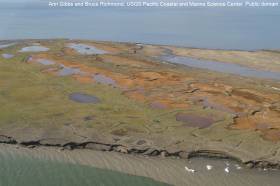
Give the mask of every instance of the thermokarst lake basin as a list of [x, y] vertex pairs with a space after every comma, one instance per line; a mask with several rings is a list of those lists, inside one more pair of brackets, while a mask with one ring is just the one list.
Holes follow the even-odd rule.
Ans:
[[0, 49], [2, 49], [10, 47], [16, 44], [17, 43], [3, 42], [1, 43], [0, 44]]
[[280, 72], [275, 72], [260, 70], [258, 70], [235, 64], [212, 61], [197, 59], [188, 57], [171, 55], [167, 56], [161, 57], [162, 60], [167, 61], [173, 63], [186, 65], [192, 67], [210, 70], [224, 73], [228, 73], [242, 76], [251, 77], [262, 78], [280, 80]]
[[52, 65], [57, 64], [55, 62], [47, 59], [38, 59], [35, 61], [43, 65]]
[[95, 96], [86, 94], [85, 93], [81, 93], [75, 92], [77, 93], [72, 93], [69, 95], [69, 99], [75, 101], [75, 102], [84, 103], [91, 103], [96, 104], [101, 102], [101, 100]]
[[49, 48], [42, 46], [35, 45], [33, 46], [24, 47], [18, 52], [44, 52], [49, 50]]
[[2, 57], [6, 59], [9, 59], [14, 57], [14, 55], [12, 54], [8, 54], [4, 53], [6, 54], [2, 54]]
[[178, 113], [176, 116], [176, 120], [182, 122], [186, 124], [186, 126], [190, 127], [205, 128], [206, 128], [210, 126], [214, 123], [214, 121], [213, 119], [209, 117], [205, 117], [193, 114], [194, 113], [190, 114], [182, 113]]
[[71, 43], [67, 45], [69, 46], [68, 47], [73, 49], [77, 51], [78, 53], [88, 55], [100, 54], [104, 54], [108, 53], [107, 51], [99, 49], [93, 46], [88, 45], [79, 43]]
[[115, 80], [112, 79], [102, 74], [95, 74], [93, 77], [93, 78], [97, 83], [101, 83], [102, 84], [115, 86], [117, 85], [115, 81]]

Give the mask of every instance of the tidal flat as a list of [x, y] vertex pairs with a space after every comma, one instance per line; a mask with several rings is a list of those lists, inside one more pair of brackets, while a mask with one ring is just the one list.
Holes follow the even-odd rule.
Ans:
[[[14, 44], [0, 49], [0, 55], [11, 54], [12, 58], [0, 58], [0, 142], [28, 147], [51, 146], [67, 150], [76, 149], [119, 152], [124, 154], [137, 155], [145, 157], [162, 158], [167, 161], [171, 158], [188, 159], [201, 156], [232, 159], [247, 167], [251, 167], [263, 169], [280, 169], [280, 84], [278, 79], [241, 75], [185, 65], [166, 60], [162, 57], [170, 55], [182, 57], [189, 57], [197, 59], [237, 65], [273, 73], [279, 73], [280, 51], [234, 51], [197, 49], [167, 46], [142, 44], [60, 39], [50, 40], [31, 40], [9, 41]], [[19, 52], [23, 49], [34, 46], [49, 50]], [[83, 52], [78, 51], [71, 47], [71, 42], [83, 47]], [[72, 73], [62, 73], [67, 69]], [[94, 49], [101, 52], [90, 52]], [[174, 183], [168, 182], [169, 184], [182, 185]], [[261, 67], [266, 62], [265, 68]]]

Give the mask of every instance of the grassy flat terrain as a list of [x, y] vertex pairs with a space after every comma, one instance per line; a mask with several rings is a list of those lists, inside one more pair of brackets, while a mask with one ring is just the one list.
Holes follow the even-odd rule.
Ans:
[[[264, 158], [275, 161], [279, 161], [280, 157], [278, 150], [280, 146], [280, 102], [279, 81], [245, 77], [215, 72], [162, 62], [159, 57], [169, 50], [178, 55], [209, 59], [219, 61], [228, 59], [235, 63], [239, 64], [238, 58], [249, 59], [246, 66], [260, 68], [262, 63], [255, 63], [250, 61], [253, 54], [237, 51], [210, 51], [201, 49], [199, 52], [181, 48], [123, 43], [64, 40], [26, 40], [24, 41], [11, 41], [13, 45], [0, 48], [0, 134], [12, 137], [20, 141], [47, 140], [51, 143], [96, 141], [104, 143], [119, 143], [128, 149], [133, 148], [143, 149], [154, 148], [172, 152], [202, 150], [210, 150], [225, 152], [246, 161]], [[277, 71], [279, 64], [277, 52], [258, 52], [252, 61], [258, 58], [269, 61], [266, 69]], [[2, 54], [12, 54], [8, 57]]]

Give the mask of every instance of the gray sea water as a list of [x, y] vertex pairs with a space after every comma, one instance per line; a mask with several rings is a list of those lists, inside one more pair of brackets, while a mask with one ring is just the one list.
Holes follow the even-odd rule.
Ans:
[[46, 38], [62, 38], [85, 39], [117, 41], [139, 42], [153, 44], [163, 44], [189, 47], [210, 48], [251, 50], [262, 49], [280, 49], [280, 39], [279, 35], [280, 27], [279, 21], [280, 17], [280, 7], [271, 8], [267, 7], [249, 8], [251, 7], [228, 8], [195, 7], [181, 8], [166, 8], [152, 7], [154, 8], [142, 7], [135, 8], [127, 7], [91, 8], [82, 8], [64, 7], [52, 8], [48, 6], [48, 1], [39, 1], [32, 0], [16, 1], [0, 0], [0, 40], [7, 39]]
[[138, 176], [134, 176], [114, 171], [106, 170], [83, 165], [78, 165], [56, 161], [44, 160], [40, 159], [36, 159], [29, 157], [25, 157], [14, 154], [1, 153], [0, 156], [0, 185], [3, 186], [79, 186], [131, 186], [129, 185], [138, 186], [167, 186], [167, 184], [161, 183], [148, 178]]
[[266, 170], [248, 169], [238, 162], [232, 160], [220, 159], [191, 158], [190, 161], [183, 159], [161, 158], [149, 158], [141, 156], [135, 156], [111, 152], [105, 152], [89, 150], [84, 150], [62, 151], [58, 149], [49, 147], [47, 148], [42, 147], [31, 149], [0, 144], [0, 186], [7, 186], [81, 186], [161, 186], [169, 184], [169, 185], [188, 186], [272, 186], [279, 186], [280, 171], [270, 171]]

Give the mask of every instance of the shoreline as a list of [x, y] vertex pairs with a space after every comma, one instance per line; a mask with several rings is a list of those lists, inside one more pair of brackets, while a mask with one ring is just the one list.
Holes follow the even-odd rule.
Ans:
[[231, 48], [233, 49], [219, 48], [202, 47], [186, 46], [176, 45], [162, 44], [144, 43], [146, 42], [121, 41], [101, 40], [89, 39], [69, 38], [39, 38], [35, 39], [27, 38], [24, 38], [20, 39], [0, 39], [0, 42], [13, 42], [20, 41], [18, 42], [31, 41], [48, 41], [52, 40], [56, 41], [57, 40], [76, 41], [85, 41], [101, 43], [107, 43], [126, 44], [130, 44], [135, 45], [139, 44], [143, 45], [159, 47], [170, 47], [182, 49], [193, 49], [204, 50], [223, 51], [227, 51], [246, 52], [257, 52], [264, 51], [275, 52], [279, 52], [280, 48], [268, 48], [254, 49], [248, 50], [250, 49], [237, 49]]
[[[192, 58], [198, 60], [203, 60], [212, 61], [220, 63], [240, 65], [241, 66], [246, 67], [257, 70], [263, 70], [269, 72], [280, 72], [280, 70], [277, 66], [276, 71], [273, 66], [271, 68], [270, 65], [276, 62], [268, 63], [268, 69], [264, 68], [264, 66], [259, 66], [257, 61], [246, 61], [246, 55], [252, 55], [251, 57], [260, 53], [271, 53], [280, 54], [280, 48], [266, 48], [251, 50], [214, 48], [201, 47], [183, 46], [163, 44], [143, 43], [139, 42], [119, 41], [102, 40], [86, 39], [61, 38], [60, 38], [47, 38], [43, 39], [16, 39], [0, 40], [0, 42], [11, 42], [16, 44], [21, 43], [29, 43], [30, 41], [37, 42], [48, 42], [50, 41], [55, 42], [60, 41], [69, 42], [73, 41], [74, 42], [80, 42], [101, 44], [110, 45], [129, 45], [137, 47], [135, 51], [139, 50], [142, 51], [143, 47], [147, 47], [156, 48], [164, 51], [164, 56], [172, 55], [174, 56], [187, 57]], [[221, 53], [226, 53], [230, 54], [231, 52], [236, 54], [239, 58], [244, 58], [242, 62], [239, 61], [235, 59], [231, 61], [226, 58], [233, 56], [228, 56]], [[163, 61], [158, 58], [160, 56], [150, 56], [149, 60], [153, 60], [153, 62], [158, 61]], [[210, 52], [215, 52], [220, 55], [220, 58], [217, 58], [208, 54]], [[179, 64], [168, 62], [173, 65], [179, 65]], [[275, 80], [268, 78], [263, 78], [266, 80]], [[183, 51], [187, 51], [186, 55], [182, 50]], [[200, 52], [204, 52], [204, 55], [200, 53]], [[256, 63], [248, 65], [248, 63]], [[249, 78], [255, 78], [250, 76], [249, 76]]]
[[[266, 160], [251, 159], [246, 161], [242, 160], [242, 157], [235, 156], [223, 151], [217, 151], [209, 149], [198, 149], [194, 151], [189, 151], [179, 150], [175, 152], [169, 152], [166, 150], [159, 149], [151, 147], [144, 149], [139, 149], [131, 147], [127, 147], [121, 144], [114, 143], [116, 144], [103, 143], [99, 141], [89, 141], [77, 143], [77, 142], [70, 141], [66, 143], [51, 143], [52, 139], [47, 143], [48, 139], [34, 141], [25, 141], [19, 142], [15, 139], [8, 136], [0, 135], [0, 144], [4, 144], [18, 146], [31, 149], [40, 147], [55, 148], [59, 148], [62, 150], [89, 150], [105, 152], [115, 152], [121, 154], [126, 154], [135, 156], [146, 157], [150, 157], [174, 159], [184, 159], [188, 160], [200, 157], [204, 158], [227, 159], [232, 160], [240, 163], [249, 168], [259, 169], [280, 170], [280, 163], [276, 163], [272, 161]], [[46, 141], [42, 143], [43, 140]]]
[[[23, 160], [27, 159], [41, 162], [59, 163], [63, 163], [71, 165], [84, 166], [122, 173], [131, 176], [138, 176], [151, 179], [155, 181], [170, 185], [182, 186], [190, 184], [195, 185], [214, 184], [218, 186], [226, 185], [233, 186], [238, 183], [246, 183], [241, 185], [246, 185], [251, 186], [252, 183], [256, 183], [253, 185], [261, 185], [268, 182], [272, 185], [277, 185], [277, 180], [279, 176], [279, 171], [265, 170], [249, 169], [249, 168], [229, 159], [203, 158], [195, 158], [187, 161], [183, 159], [173, 158], [153, 157], [128, 154], [123, 154], [115, 152], [107, 152], [85, 149], [63, 150], [59, 147], [53, 146], [43, 146], [28, 148], [20, 145], [0, 144], [0, 156], [4, 158], [9, 156], [11, 160], [17, 160], [18, 159]], [[186, 167], [195, 169], [194, 173], [186, 171]], [[230, 173], [223, 172], [225, 167], [230, 167]], [[250, 179], [255, 181], [246, 184], [247, 175]], [[207, 166], [213, 166], [213, 170], [206, 169]], [[208, 180], [214, 176], [215, 180]], [[266, 178], [263, 181], [262, 178]]]

